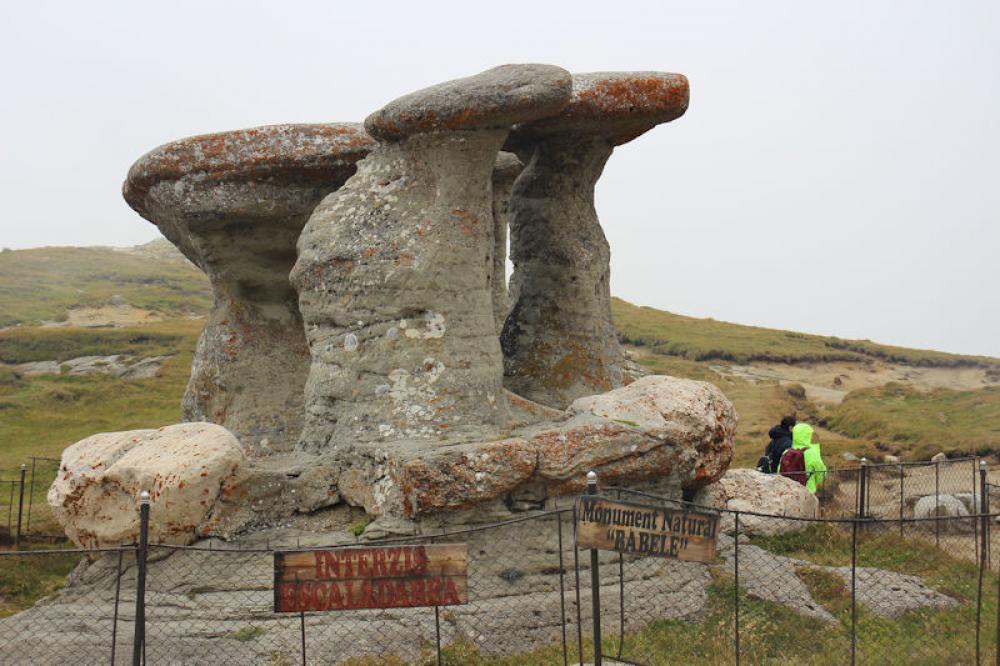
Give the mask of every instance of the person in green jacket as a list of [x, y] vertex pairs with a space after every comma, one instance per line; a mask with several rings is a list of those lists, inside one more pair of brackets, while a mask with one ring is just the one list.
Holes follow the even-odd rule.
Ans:
[[827, 468], [821, 457], [820, 443], [812, 440], [813, 427], [806, 423], [799, 423], [792, 429], [793, 448], [803, 450], [803, 456], [807, 477], [806, 487], [811, 493], [815, 494], [819, 485], [824, 482]]

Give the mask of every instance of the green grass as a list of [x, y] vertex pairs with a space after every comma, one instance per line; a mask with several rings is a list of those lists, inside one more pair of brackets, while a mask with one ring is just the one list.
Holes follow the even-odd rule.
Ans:
[[619, 299], [612, 299], [612, 312], [615, 325], [622, 340], [626, 343], [647, 348], [655, 354], [679, 357], [695, 361], [724, 361], [738, 363], [761, 361], [793, 363], [880, 360], [924, 366], [951, 367], [972, 366], [1000, 368], [1000, 360], [988, 357], [955, 355], [936, 351], [909, 349], [878, 344], [866, 340], [858, 341], [729, 323], [708, 319], [693, 318], [628, 303]]
[[851, 392], [841, 404], [830, 409], [826, 417], [829, 426], [850, 437], [869, 440], [882, 449], [900, 453], [911, 459], [925, 459], [942, 450], [951, 457], [965, 454], [985, 455], [1000, 449], [1000, 387], [991, 387], [970, 391], [957, 391], [942, 389], [926, 392], [918, 391], [900, 384], [889, 384], [882, 387]]
[[211, 295], [206, 277], [193, 265], [176, 259], [134, 255], [106, 248], [45, 247], [35, 249], [0, 252], [0, 326], [65, 319], [67, 307], [106, 305], [113, 295], [121, 295], [131, 306], [168, 313], [204, 313], [211, 304]]
[[[181, 398], [189, 375], [193, 351], [202, 323], [197, 321], [177, 320], [158, 326], [164, 339], [171, 339], [171, 345], [155, 343], [155, 351], [175, 354], [164, 365], [158, 376], [146, 379], [122, 379], [106, 375], [71, 376], [65, 375], [46, 375], [21, 379], [11, 383], [0, 384], [0, 478], [9, 478], [31, 455], [58, 457], [66, 446], [97, 432], [157, 427], [178, 422]], [[120, 351], [129, 347], [115, 348], [110, 342], [104, 350]], [[110, 330], [103, 332], [115, 338], [120, 331]]]
[[0, 556], [0, 617], [8, 616], [30, 607], [37, 601], [61, 588], [67, 576], [80, 560], [80, 555], [72, 553], [61, 553], [53, 549], [50, 554], [23, 556]]
[[0, 331], [0, 363], [13, 364], [50, 360], [61, 361], [83, 356], [104, 356], [122, 354], [144, 357], [175, 354], [183, 346], [187, 344], [187, 336], [183, 333], [163, 332], [162, 328], [170, 329], [172, 324], [162, 324], [156, 329], [150, 326], [115, 329], [21, 327]]
[[[69, 376], [56, 374], [22, 378], [0, 365], [0, 479], [17, 479], [21, 463], [29, 464], [32, 456], [59, 458], [64, 448], [79, 440], [99, 432], [157, 427], [178, 422], [180, 418], [180, 403], [189, 375], [193, 352], [203, 322], [181, 319], [158, 324], [155, 333], [144, 328], [137, 331], [58, 329], [27, 329], [0, 333], [0, 347], [13, 333], [30, 340], [32, 333], [42, 332], [43, 349], [69, 349], [67, 340], [75, 340], [75, 333], [87, 333], [88, 351], [106, 353], [135, 353], [139, 355], [171, 354], [156, 377], [142, 379], [122, 379], [106, 375]], [[39, 462], [32, 501], [32, 531], [57, 531], [44, 497], [56, 471], [55, 464]]]

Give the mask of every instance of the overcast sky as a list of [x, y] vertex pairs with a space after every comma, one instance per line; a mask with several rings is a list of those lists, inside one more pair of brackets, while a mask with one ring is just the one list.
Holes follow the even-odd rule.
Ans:
[[695, 316], [943, 350], [1000, 355], [1000, 2], [623, 2], [333, 2], [56, 2], [4, 0], [0, 5], [0, 120], [7, 129], [0, 164], [0, 246], [19, 248], [47, 245], [132, 245], [157, 237], [156, 229], [133, 213], [120, 198], [120, 186], [130, 164], [147, 150], [182, 136], [273, 123], [359, 120], [398, 95], [507, 62], [551, 62], [573, 71], [658, 70], [686, 73], [692, 85], [688, 114], [615, 151], [597, 188], [597, 208], [612, 247], [612, 293], [627, 300]]

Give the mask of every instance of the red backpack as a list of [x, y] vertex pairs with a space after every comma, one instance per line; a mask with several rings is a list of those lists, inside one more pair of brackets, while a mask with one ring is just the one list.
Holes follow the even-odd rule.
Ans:
[[783, 454], [780, 460], [779, 468], [781, 474], [806, 486], [807, 480], [806, 468], [804, 461], [804, 449], [789, 448]]

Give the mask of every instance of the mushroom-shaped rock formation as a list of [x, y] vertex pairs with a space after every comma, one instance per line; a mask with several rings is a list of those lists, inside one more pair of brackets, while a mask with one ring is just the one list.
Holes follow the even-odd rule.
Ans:
[[510, 202], [511, 258], [515, 267], [510, 284], [513, 303], [500, 338], [505, 359], [505, 386], [515, 393], [545, 405], [563, 408], [578, 397], [604, 392], [622, 385], [622, 352], [612, 324], [610, 306], [610, 250], [594, 208], [594, 186], [615, 146], [628, 142], [657, 125], [675, 119], [685, 112], [688, 102], [688, 81], [683, 75], [651, 72], [611, 72], [573, 75], [573, 98], [559, 115], [514, 127], [507, 144], [527, 165], [514, 186]]
[[316, 125], [278, 125], [187, 138], [159, 147], [139, 159], [131, 168], [123, 189], [125, 200], [207, 274], [213, 287], [215, 304], [199, 340], [181, 412], [185, 421], [208, 421], [224, 425], [253, 451], [284, 450], [294, 447], [301, 430], [304, 388], [309, 365], [309, 354], [295, 292], [287, 279], [295, 260], [295, 242], [315, 205], [354, 173], [356, 164], [375, 144], [359, 124], [320, 124]]
[[510, 196], [514, 181], [523, 169], [523, 164], [513, 153], [501, 152], [497, 156], [492, 176], [493, 206], [493, 252], [491, 286], [496, 332], [500, 334], [509, 309], [510, 299], [507, 286], [506, 273], [508, 214]]
[[345, 186], [320, 202], [298, 240], [299, 257], [291, 276], [299, 297], [313, 359], [306, 389], [306, 418], [301, 447], [314, 453], [334, 448], [337, 443], [429, 438], [443, 438], [501, 424], [506, 414], [503, 386], [503, 363], [495, 328], [490, 285], [493, 251], [493, 220], [490, 187], [495, 158], [512, 125], [558, 113], [569, 100], [572, 77], [560, 68], [543, 65], [504, 65], [467, 78], [444, 83], [397, 99], [366, 119], [366, 128], [380, 143]]

